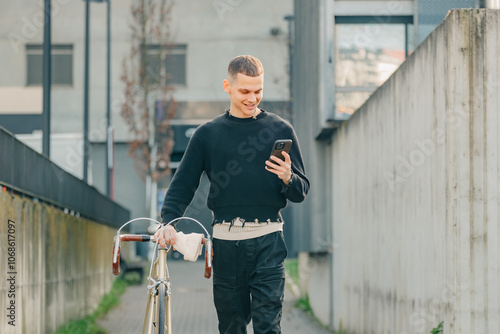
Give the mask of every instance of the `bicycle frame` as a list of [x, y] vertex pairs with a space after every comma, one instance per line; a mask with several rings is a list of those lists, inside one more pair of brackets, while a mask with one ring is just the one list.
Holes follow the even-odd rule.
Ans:
[[152, 269], [153, 272], [149, 275], [148, 279], [153, 282], [153, 285], [148, 285], [148, 298], [145, 315], [143, 326], [143, 334], [154, 333], [155, 328], [152, 327], [160, 320], [155, 318], [155, 314], [161, 317], [159, 313], [163, 310], [159, 307], [161, 295], [159, 285], [164, 285], [165, 295], [165, 302], [164, 313], [165, 321], [164, 325], [166, 334], [171, 334], [172, 325], [171, 322], [171, 287], [170, 278], [168, 273], [167, 260], [167, 254], [169, 249], [161, 248], [158, 251], [157, 259], [154, 261]]
[[[171, 297], [172, 291], [167, 264], [167, 254], [171, 247], [163, 248], [156, 242], [152, 260], [148, 277], [150, 283], [148, 286], [148, 296], [142, 334], [172, 334], [171, 307]], [[114, 240], [113, 253], [113, 274], [118, 275], [119, 273], [120, 241], [126, 241], [149, 242], [154, 241], [153, 236], [145, 235], [120, 235], [121, 230], [131, 222], [139, 220], [149, 220], [161, 225], [161, 223], [153, 219], [147, 218], [136, 218], [126, 223], [118, 230]], [[205, 278], [210, 278], [211, 274], [212, 248], [211, 239], [210, 235], [200, 222], [192, 218], [186, 217], [180, 217], [173, 220], [166, 225], [169, 225], [181, 219], [191, 220], [199, 224], [204, 230], [206, 234], [206, 238], [202, 242], [205, 246], [206, 250], [205, 255]]]

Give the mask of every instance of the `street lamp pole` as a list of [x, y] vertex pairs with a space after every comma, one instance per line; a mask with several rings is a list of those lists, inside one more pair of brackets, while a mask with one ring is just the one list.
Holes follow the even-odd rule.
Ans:
[[83, 139], [84, 143], [83, 152], [83, 181], [88, 182], [88, 170], [89, 152], [90, 148], [88, 136], [89, 128], [89, 10], [90, 0], [85, 0], [85, 39], [84, 74], [84, 120]]
[[111, 13], [111, 8], [110, 1], [112, 0], [107, 0], [107, 72], [106, 115], [107, 120], [106, 147], [106, 190], [107, 196], [113, 199], [114, 197], [114, 160], [113, 137], [113, 130], [111, 124], [111, 113], [110, 109], [111, 89]]
[[51, 119], [50, 114], [51, 101], [50, 103], [51, 93], [51, 0], [44, 0], [44, 31], [43, 54], [43, 92], [42, 129], [43, 129], [42, 133], [43, 137], [42, 142], [42, 152], [46, 157], [50, 158], [50, 123]]
[[291, 117], [293, 106], [293, 78], [292, 80], [293, 74], [293, 61], [294, 47], [293, 49], [294, 41], [294, 15], [288, 15], [283, 18], [288, 22], [288, 41], [289, 61], [289, 65], [288, 69], [289, 73], [289, 108], [290, 112], [289, 116]]

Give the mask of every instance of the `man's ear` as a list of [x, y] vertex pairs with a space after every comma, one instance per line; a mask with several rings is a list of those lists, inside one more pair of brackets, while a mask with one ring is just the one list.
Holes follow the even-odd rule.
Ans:
[[225, 92], [229, 94], [231, 90], [230, 84], [228, 80], [229, 79], [225, 79], [223, 82], [223, 87]]

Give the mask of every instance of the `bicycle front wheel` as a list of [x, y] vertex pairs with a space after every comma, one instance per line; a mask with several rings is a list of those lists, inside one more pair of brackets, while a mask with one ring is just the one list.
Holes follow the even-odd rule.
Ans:
[[166, 326], [166, 314], [165, 310], [166, 294], [166, 289], [164, 284], [160, 284], [159, 286], [158, 293], [158, 334], [163, 334], [167, 333]]

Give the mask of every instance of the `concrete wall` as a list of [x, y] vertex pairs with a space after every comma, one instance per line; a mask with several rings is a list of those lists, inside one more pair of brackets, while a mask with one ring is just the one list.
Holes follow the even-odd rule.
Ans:
[[[0, 239], [0, 265], [3, 277], [0, 281], [0, 308], [2, 312], [2, 320], [0, 324], [0, 332], [4, 334], [33, 333], [52, 333], [63, 324], [93, 312], [104, 294], [109, 291], [113, 280], [111, 269], [112, 240], [116, 231], [109, 227], [81, 218], [69, 215], [54, 207], [2, 191], [0, 191]], [[15, 310], [7, 310], [13, 303]]]
[[350, 120], [338, 129], [333, 138], [333, 235], [334, 243], [333, 258], [334, 324], [337, 329], [342, 325], [349, 333], [428, 333], [443, 320], [445, 333], [483, 334], [500, 332], [500, 248], [499, 244], [500, 140], [499, 95], [500, 11], [470, 10], [454, 10], [414, 53]]

